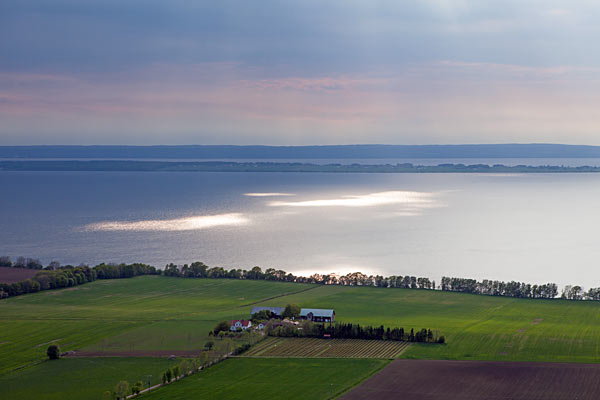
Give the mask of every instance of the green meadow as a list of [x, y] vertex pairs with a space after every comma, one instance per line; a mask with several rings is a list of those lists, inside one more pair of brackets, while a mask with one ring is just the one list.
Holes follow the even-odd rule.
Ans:
[[2, 397], [6, 399], [32, 400], [93, 399], [100, 399], [103, 393], [108, 390], [112, 390], [120, 380], [126, 380], [132, 383], [139, 381], [147, 382], [149, 377], [152, 384], [160, 383], [162, 372], [178, 362], [162, 358], [75, 358], [73, 359], [64, 359], [44, 362], [16, 373], [12, 373], [0, 376], [0, 384], [2, 388]]
[[290, 400], [310, 398], [316, 400], [333, 398], [359, 383], [386, 365], [390, 361], [371, 359], [263, 359], [235, 358], [224, 361], [206, 370], [156, 390], [142, 397], [144, 399], [165, 399], [180, 400], [189, 399], [192, 393], [194, 398], [209, 399], [254, 399], [266, 397], [275, 399], [284, 398]]
[[58, 343], [63, 351], [80, 349], [91, 350], [156, 350], [185, 350], [198, 348], [203, 345], [209, 330], [220, 320], [247, 316], [251, 305], [261, 300], [305, 290], [311, 286], [288, 283], [250, 282], [231, 280], [209, 280], [179, 279], [154, 276], [146, 276], [138, 278], [98, 281], [73, 288], [41, 292], [0, 301], [0, 374], [45, 360], [45, 350], [49, 343]]
[[[81, 370], [76, 364], [85, 360], [67, 359], [45, 363], [45, 350], [49, 343], [59, 343], [62, 350], [113, 351], [191, 350], [201, 349], [208, 338], [207, 333], [219, 320], [248, 317], [252, 305], [284, 306], [289, 303], [296, 303], [303, 307], [334, 308], [339, 321], [413, 329], [429, 328], [446, 337], [446, 344], [413, 344], [400, 356], [408, 358], [525, 361], [600, 362], [600, 302], [516, 299], [422, 290], [306, 285], [280, 282], [173, 278], [156, 276], [145, 276], [129, 279], [99, 281], [68, 289], [41, 292], [0, 301], [0, 378], [14, 390], [28, 382], [30, 393], [44, 393], [44, 381], [33, 376], [51, 374], [54, 368], [58, 371]], [[129, 379], [129, 375], [110, 372], [120, 368], [98, 368], [93, 378], [111, 387], [121, 379]], [[198, 380], [213, 376], [221, 380], [217, 372], [241, 361], [237, 359], [212, 368], [186, 380]], [[272, 370], [273, 379], [286, 379], [287, 367]], [[255, 367], [239, 368], [243, 372], [262, 368], [261, 360], [249, 359], [243, 363], [256, 363]], [[152, 358], [144, 359], [134, 358], [132, 363], [151, 363]], [[184, 388], [189, 384], [182, 382], [172, 386]], [[99, 358], [100, 363], [112, 361]], [[71, 398], [94, 398], [84, 396]]]

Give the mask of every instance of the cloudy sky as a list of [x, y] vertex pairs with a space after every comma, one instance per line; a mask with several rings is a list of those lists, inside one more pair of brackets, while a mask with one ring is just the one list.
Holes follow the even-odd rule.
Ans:
[[0, 144], [291, 144], [376, 143], [410, 144], [455, 143], [539, 142], [600, 144], [600, 3], [596, 1], [508, 0], [329, 1], [323, 0], [282, 1], [97, 0], [1, 0], [0, 5]]

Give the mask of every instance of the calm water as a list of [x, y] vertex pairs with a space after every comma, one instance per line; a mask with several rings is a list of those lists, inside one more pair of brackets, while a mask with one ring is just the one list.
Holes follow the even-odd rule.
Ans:
[[169, 262], [182, 263], [201, 260], [212, 266], [249, 268], [255, 265], [279, 268], [296, 273], [361, 271], [369, 273], [429, 276], [436, 279], [443, 275], [538, 282], [579, 283], [587, 287], [600, 285], [600, 238], [600, 174], [548, 174], [502, 175], [476, 174], [315, 174], [283, 173], [1, 172], [0, 177], [0, 255], [39, 257], [44, 263], [55, 260], [65, 263], [131, 262], [138, 261], [161, 266]]

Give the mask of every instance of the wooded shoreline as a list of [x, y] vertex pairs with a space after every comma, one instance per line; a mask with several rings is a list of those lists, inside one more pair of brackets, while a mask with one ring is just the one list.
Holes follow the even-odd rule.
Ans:
[[416, 165], [409, 163], [387, 164], [345, 164], [333, 163], [321, 165], [317, 164], [294, 162], [249, 162], [215, 161], [188, 162], [172, 161], [97, 160], [96, 160], [63, 160], [59, 161], [0, 161], [0, 171], [119, 171], [142, 172], [294, 172], [317, 173], [596, 173], [600, 172], [600, 166], [569, 166], [545, 165], [539, 166], [523, 165], [509, 166], [501, 164], [474, 164], [470, 165], [460, 164]]

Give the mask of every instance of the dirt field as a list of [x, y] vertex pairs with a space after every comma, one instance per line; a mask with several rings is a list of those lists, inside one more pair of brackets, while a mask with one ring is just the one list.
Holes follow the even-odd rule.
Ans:
[[32, 277], [39, 271], [37, 270], [21, 268], [0, 267], [0, 283], [11, 283], [18, 282]]
[[346, 394], [342, 398], [346, 400], [371, 399], [434, 400], [476, 400], [480, 399], [507, 400], [591, 400], [600, 398], [600, 365], [591, 364], [505, 362], [463, 361], [396, 360], [391, 363], [380, 372]]

